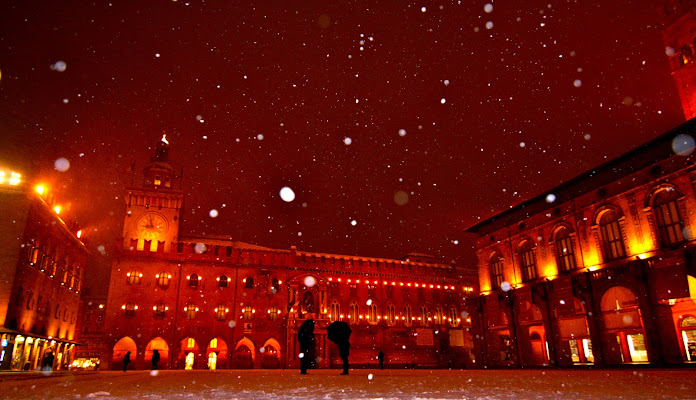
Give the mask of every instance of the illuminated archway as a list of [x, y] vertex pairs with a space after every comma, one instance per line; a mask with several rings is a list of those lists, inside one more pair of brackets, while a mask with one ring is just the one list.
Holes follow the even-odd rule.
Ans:
[[221, 338], [217, 337], [212, 339], [208, 345], [206, 355], [208, 362], [208, 368], [212, 369], [227, 368], [228, 347], [225, 341]]
[[146, 347], [145, 351], [144, 358], [146, 362], [151, 362], [154, 350], [158, 350], [160, 357], [160, 365], [168, 366], [169, 356], [169, 347], [167, 343], [164, 339], [160, 337], [156, 337], [149, 342]]
[[112, 357], [112, 365], [114, 369], [121, 369], [122, 362], [125, 355], [130, 351], [130, 358], [131, 362], [135, 361], [136, 356], [137, 352], [137, 347], [133, 339], [126, 336], [117, 341], [113, 348]]
[[196, 355], [197, 355], [199, 351], [199, 347], [196, 341], [192, 338], [188, 337], [183, 339], [180, 343], [181, 350], [178, 357], [180, 366], [183, 365], [185, 370], [189, 370], [194, 368]]
[[275, 339], [271, 338], [266, 341], [262, 347], [263, 352], [262, 355], [262, 367], [270, 369], [280, 368], [281, 352], [281, 348], [279, 342]]
[[234, 357], [234, 368], [245, 369], [252, 369], [254, 364], [255, 359], [255, 355], [254, 351], [255, 347], [252, 341], [245, 337], [240, 340], [237, 344], [235, 348]]
[[561, 354], [566, 360], [558, 362], [562, 364], [582, 364], [594, 362], [594, 356], [592, 350], [592, 345], [585, 307], [579, 299], [573, 296], [570, 296], [558, 302], [555, 307], [554, 312], [558, 319], [559, 333], [561, 344]]
[[638, 299], [634, 292], [624, 286], [615, 286], [608, 289], [601, 298], [600, 306], [606, 330], [607, 339], [608, 343], [618, 343], [613, 352], [610, 347], [608, 353], [608, 362], [613, 364], [622, 363], [649, 362], [648, 357], [645, 336]]

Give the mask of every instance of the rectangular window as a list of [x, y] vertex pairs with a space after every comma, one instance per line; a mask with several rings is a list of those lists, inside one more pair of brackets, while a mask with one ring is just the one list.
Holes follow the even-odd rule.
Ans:
[[672, 201], [667, 203], [656, 206], [655, 213], [661, 241], [663, 246], [672, 246], [680, 243], [684, 241], [681, 224], [676, 201]]
[[618, 220], [614, 220], [601, 226], [605, 257], [607, 261], [619, 258], [624, 257], [625, 253]]
[[499, 258], [491, 263], [491, 283], [492, 289], [496, 289], [501, 287], [503, 280], [503, 262], [501, 258]]
[[533, 248], [529, 247], [528, 249], [522, 251], [520, 258], [521, 258], [521, 262], [523, 278], [523, 281], [529, 281], [533, 280], [537, 278], [537, 273], [535, 264], [535, 260]]
[[349, 284], [349, 295], [351, 298], [357, 296], [357, 285], [355, 284]]

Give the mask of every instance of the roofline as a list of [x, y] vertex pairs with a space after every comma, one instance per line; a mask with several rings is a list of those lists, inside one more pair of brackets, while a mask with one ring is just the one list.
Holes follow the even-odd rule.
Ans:
[[[615, 158], [597, 166], [536, 196], [464, 229], [465, 233], [480, 233], [483, 228], [506, 218], [512, 219], [513, 215], [527, 208], [530, 214], [535, 214], [554, 207], [560, 204], [595, 190], [616, 180], [616, 173], [626, 167], [630, 167], [632, 172], [646, 167], [667, 159], [675, 155], [671, 145], [672, 141], [677, 135], [696, 131], [696, 117]], [[552, 204], [546, 203], [546, 196], [552, 192], [557, 198]], [[585, 186], [578, 185], [584, 182], [592, 182]], [[637, 160], [629, 166], [625, 164]]]

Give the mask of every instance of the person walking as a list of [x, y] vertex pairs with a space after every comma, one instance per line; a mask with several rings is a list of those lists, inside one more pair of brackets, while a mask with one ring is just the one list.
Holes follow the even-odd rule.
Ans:
[[131, 362], [130, 357], [131, 353], [129, 350], [124, 357], [123, 360], [123, 371], [126, 372], [128, 364]]
[[315, 345], [314, 328], [314, 322], [312, 319], [308, 319], [299, 327], [297, 338], [300, 345], [300, 367], [302, 375], [307, 374], [307, 370], [310, 366], [311, 362], [310, 358], [313, 353], [314, 343]]
[[377, 357], [379, 361], [380, 369], [384, 369], [384, 358], [385, 356], [382, 350], [380, 350]]
[[154, 352], [153, 353], [151, 361], [152, 365], [152, 370], [157, 370], [158, 368], [158, 363], [160, 360], [160, 355], [158, 350], [156, 349], [152, 351]]
[[350, 342], [346, 339], [345, 341], [338, 344], [339, 350], [339, 355], [343, 362], [343, 371], [340, 375], [348, 375], [349, 365], [349, 358], [348, 360], [350, 346]]

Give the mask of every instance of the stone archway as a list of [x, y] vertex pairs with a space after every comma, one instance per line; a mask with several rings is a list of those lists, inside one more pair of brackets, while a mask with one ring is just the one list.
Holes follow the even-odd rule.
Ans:
[[150, 341], [147, 345], [145, 350], [144, 359], [148, 366], [151, 366], [152, 355], [156, 349], [160, 356], [159, 367], [169, 367], [169, 346], [165, 340], [160, 337], [156, 337]]
[[281, 352], [281, 348], [279, 343], [276, 339], [270, 338], [265, 342], [260, 351], [262, 351], [262, 368], [271, 369], [275, 369], [280, 368]]
[[255, 347], [252, 341], [245, 337], [240, 340], [237, 344], [235, 348], [233, 364], [233, 368], [244, 369], [253, 369], [255, 357], [254, 351]]
[[605, 339], [607, 344], [619, 344], [606, 346], [607, 350], [607, 363], [614, 364], [649, 362], [645, 334], [638, 298], [634, 292], [628, 288], [621, 286], [615, 286], [608, 289], [601, 298], [600, 306], [605, 328]]
[[117, 341], [113, 348], [111, 361], [112, 369], [117, 370], [122, 369], [123, 364], [123, 360], [126, 354], [130, 351], [130, 358], [131, 362], [135, 361], [137, 353], [137, 348], [136, 344], [132, 338], [127, 336], [122, 338]]

